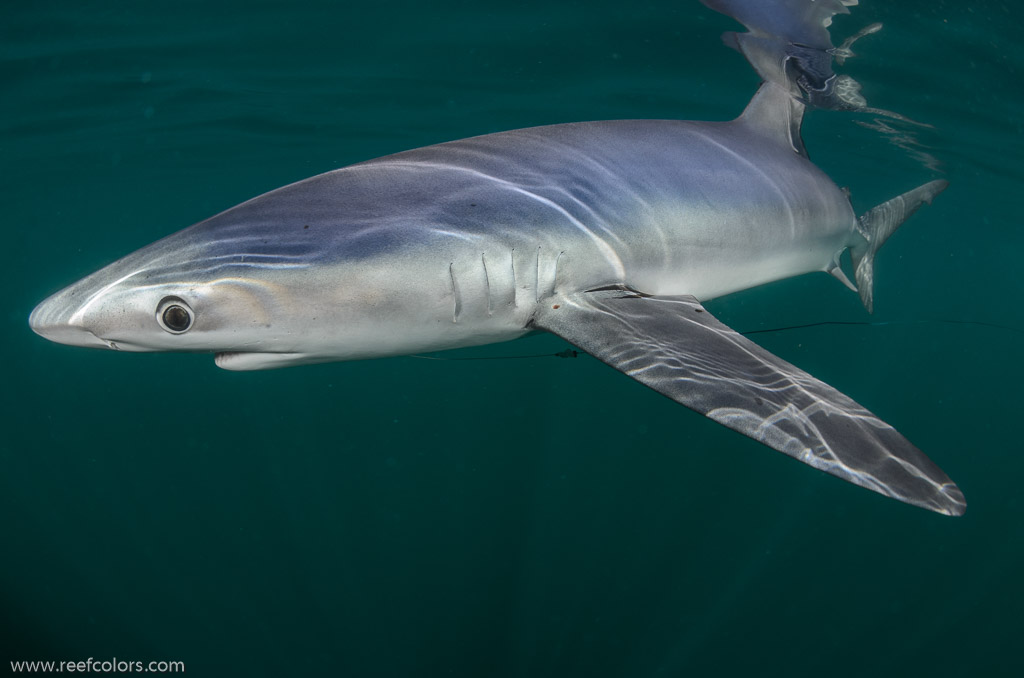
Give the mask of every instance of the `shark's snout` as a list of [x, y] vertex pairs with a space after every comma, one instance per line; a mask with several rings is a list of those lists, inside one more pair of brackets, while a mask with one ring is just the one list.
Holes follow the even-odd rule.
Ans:
[[74, 319], [78, 304], [70, 304], [63, 291], [48, 298], [36, 306], [30, 315], [29, 324], [32, 330], [39, 335], [54, 342], [75, 346], [108, 348], [109, 344], [98, 337]]

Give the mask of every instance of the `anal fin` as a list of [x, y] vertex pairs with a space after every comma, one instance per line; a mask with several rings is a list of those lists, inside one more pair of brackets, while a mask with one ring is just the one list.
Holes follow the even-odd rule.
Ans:
[[570, 294], [547, 306], [534, 321], [536, 327], [553, 333], [662, 394], [722, 424], [816, 468], [898, 500], [944, 514], [961, 516], [967, 507], [962, 493], [940, 468], [889, 425], [839, 391], [763, 349], [717, 320], [693, 297], [649, 297], [608, 289]]

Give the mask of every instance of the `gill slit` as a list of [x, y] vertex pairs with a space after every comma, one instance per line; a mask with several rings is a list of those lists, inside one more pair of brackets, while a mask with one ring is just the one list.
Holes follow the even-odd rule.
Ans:
[[541, 247], [538, 245], [536, 255], [535, 280], [534, 282], [535, 302], [540, 302], [540, 279], [541, 275], [540, 272], [541, 260], [540, 262], [541, 254]]
[[490, 289], [489, 275], [487, 269], [485, 253], [481, 252], [481, 261], [483, 269], [485, 286], [485, 292], [488, 318], [493, 315], [493, 310]]
[[512, 277], [513, 291], [513, 308], [518, 308], [518, 283], [516, 278], [515, 257], [515, 248], [511, 248], [511, 252], [510, 261]]
[[553, 268], [551, 288], [551, 294], [554, 295], [558, 293], [559, 271], [558, 267], [561, 258], [565, 251], [560, 251], [556, 257]]
[[462, 307], [462, 302], [461, 297], [454, 273], [454, 263], [451, 262], [449, 268], [450, 277], [454, 302], [453, 317], [453, 323], [458, 323]]

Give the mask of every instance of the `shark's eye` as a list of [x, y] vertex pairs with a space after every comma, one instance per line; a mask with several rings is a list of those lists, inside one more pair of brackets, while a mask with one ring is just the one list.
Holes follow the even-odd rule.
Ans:
[[193, 312], [183, 300], [177, 297], [165, 297], [158, 306], [156, 316], [161, 327], [172, 334], [180, 334], [189, 330], [193, 322]]

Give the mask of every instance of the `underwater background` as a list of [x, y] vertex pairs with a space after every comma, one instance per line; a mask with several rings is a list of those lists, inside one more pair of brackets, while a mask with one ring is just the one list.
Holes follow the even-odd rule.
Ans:
[[[812, 470], [689, 411], [590, 358], [438, 361], [407, 357], [246, 373], [222, 372], [206, 355], [122, 354], [55, 345], [31, 334], [27, 315], [42, 298], [124, 254], [264, 191], [337, 167], [408, 148], [510, 128], [591, 119], [640, 118], [728, 119], [738, 114], [757, 87], [757, 75], [719, 36], [739, 25], [695, 2], [91, 2], [7, 3], [0, 13], [0, 135], [4, 370], [0, 456], [0, 655], [5, 673], [14, 659], [182, 661], [191, 675], [487, 676], [1020, 675], [1024, 579], [1022, 332], [1024, 58], [1019, 48], [1024, 12], [1018, 3], [869, 0], [832, 24], [835, 43], [876, 20], [886, 28], [860, 42], [842, 71], [861, 81], [868, 102], [931, 127], [865, 113], [812, 112], [803, 130], [810, 157], [851, 193], [858, 213], [934, 177], [949, 178], [950, 188], [891, 239], [877, 259], [874, 319], [893, 325], [817, 327], [757, 335], [757, 342], [853, 397], [899, 429], [959, 483], [970, 507], [956, 520], [901, 504]], [[869, 321], [855, 294], [817, 273], [712, 301], [708, 308], [736, 330], [762, 329], [828, 320]], [[567, 344], [540, 334], [508, 344], [454, 352], [460, 358], [553, 353]]]

